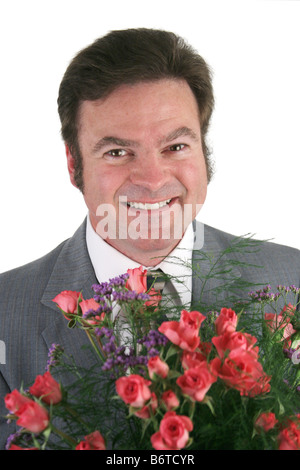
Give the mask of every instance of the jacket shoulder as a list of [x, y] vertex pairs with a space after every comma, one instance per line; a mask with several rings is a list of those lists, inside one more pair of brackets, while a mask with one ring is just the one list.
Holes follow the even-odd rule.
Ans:
[[237, 262], [242, 263], [240, 268], [244, 274], [258, 283], [262, 277], [270, 284], [280, 284], [289, 283], [289, 285], [300, 285], [300, 251], [296, 248], [268, 241], [256, 239], [251, 236], [236, 236], [209, 226], [205, 226], [204, 231], [204, 249], [210, 249], [210, 247], [218, 247], [219, 251], [227, 250], [229, 257], [236, 260]]
[[39, 283], [43, 283], [43, 279], [46, 282], [60, 253], [67, 241], [67, 240], [63, 242], [50, 252], [38, 259], [24, 265], [7, 271], [0, 274], [0, 292], [8, 289], [8, 290], [20, 288], [25, 284], [32, 283], [35, 279], [39, 279]]
[[225, 249], [231, 246], [236, 242], [238, 243], [239, 240], [243, 240], [249, 242], [249, 246], [256, 247], [260, 250], [262, 254], [265, 253], [267, 254], [272, 253], [273, 256], [287, 255], [291, 256], [296, 262], [300, 263], [300, 250], [296, 248], [276, 243], [269, 240], [261, 240], [253, 237], [249, 234], [238, 236], [232, 234], [215, 228], [207, 225], [204, 225], [204, 242], [206, 238], [210, 239], [214, 239], [219, 245]]

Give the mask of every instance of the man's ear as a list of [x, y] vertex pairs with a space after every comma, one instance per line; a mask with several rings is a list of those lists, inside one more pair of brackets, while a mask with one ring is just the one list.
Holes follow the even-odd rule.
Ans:
[[77, 187], [75, 180], [75, 161], [67, 144], [65, 144], [65, 148], [67, 159], [67, 165], [70, 178], [70, 180], [73, 186]]

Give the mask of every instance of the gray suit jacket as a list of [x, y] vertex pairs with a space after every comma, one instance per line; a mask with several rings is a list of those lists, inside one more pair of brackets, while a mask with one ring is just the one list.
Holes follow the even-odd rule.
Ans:
[[[26, 386], [31, 384], [37, 375], [44, 373], [49, 349], [53, 343], [61, 344], [67, 352], [74, 356], [78, 364], [87, 367], [90, 359], [83, 354], [81, 348], [88, 341], [85, 334], [78, 329], [69, 330], [67, 322], [58, 310], [52, 299], [63, 290], [81, 291], [84, 298], [90, 298], [93, 294], [91, 287], [97, 280], [87, 252], [84, 222], [73, 236], [44, 257], [29, 264], [0, 275], [0, 339], [5, 345], [5, 364], [0, 364], [0, 448], [4, 448], [8, 435], [15, 431], [14, 424], [8, 426], [2, 417], [7, 411], [4, 406], [3, 397], [15, 388], [19, 389], [22, 383]], [[270, 283], [274, 287], [279, 284], [300, 286], [300, 255], [298, 250], [271, 243], [263, 243], [259, 250], [249, 253], [234, 252], [231, 256], [236, 262], [229, 268], [232, 283], [244, 279], [248, 282]], [[202, 248], [201, 237], [196, 237], [194, 256], [195, 266], [193, 280], [193, 307], [197, 307], [197, 301], [200, 296], [208, 306], [214, 303], [215, 288], [222, 283], [222, 273], [218, 279], [210, 278], [211, 263], [207, 257], [202, 257], [201, 253], [219, 253], [228, 248], [235, 237], [205, 225], [204, 234], [204, 244]], [[205, 293], [201, 292], [205, 283]], [[244, 262], [253, 265], [247, 267]]]

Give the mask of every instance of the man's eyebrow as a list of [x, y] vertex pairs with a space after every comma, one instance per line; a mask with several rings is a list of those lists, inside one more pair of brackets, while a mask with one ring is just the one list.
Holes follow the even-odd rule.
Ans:
[[187, 127], [179, 127], [173, 131], [161, 140], [161, 143], [165, 143], [170, 142], [177, 139], [177, 138], [187, 136], [192, 138], [193, 140], [197, 141], [200, 139], [199, 138], [195, 132], [191, 129]]
[[106, 136], [99, 140], [94, 146], [92, 152], [95, 153], [99, 151], [103, 148], [107, 146], [112, 144], [121, 147], [134, 147], [138, 146], [138, 143], [134, 141], [120, 138], [112, 136]]
[[[92, 153], [96, 153], [105, 147], [112, 144], [121, 147], [138, 147], [139, 143], [135, 141], [121, 138], [113, 136], [106, 136], [97, 141], [93, 148]], [[171, 142], [176, 139], [183, 136], [190, 136], [193, 140], [198, 141], [199, 139], [196, 133], [191, 129], [187, 127], [179, 127], [166, 136], [162, 138], [159, 142], [161, 145], [166, 143]]]

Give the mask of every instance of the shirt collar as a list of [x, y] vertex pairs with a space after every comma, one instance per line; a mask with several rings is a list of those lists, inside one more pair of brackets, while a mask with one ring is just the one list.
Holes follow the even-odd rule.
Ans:
[[[87, 218], [86, 239], [88, 251], [98, 282], [105, 282], [124, 273], [129, 269], [137, 268], [142, 265], [134, 261], [123, 254], [107, 243], [96, 233], [91, 224], [89, 216]], [[191, 267], [193, 244], [194, 236], [192, 224], [190, 224], [187, 229], [182, 239], [172, 252], [161, 262], [154, 269], [161, 269], [165, 274], [174, 278], [178, 278], [179, 282], [174, 283], [175, 289], [182, 298], [183, 305], [190, 302], [191, 292]], [[143, 266], [144, 270], [149, 268]]]

